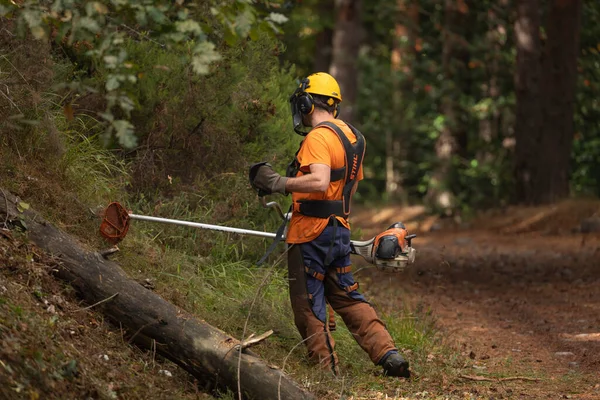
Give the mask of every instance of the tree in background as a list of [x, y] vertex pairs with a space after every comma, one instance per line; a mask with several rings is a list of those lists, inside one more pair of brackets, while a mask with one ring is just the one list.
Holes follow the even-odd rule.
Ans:
[[386, 184], [385, 189], [388, 197], [398, 199], [405, 205], [408, 201], [407, 193], [403, 185], [402, 170], [407, 159], [409, 138], [410, 133], [404, 123], [404, 116], [407, 109], [406, 105], [410, 104], [414, 81], [413, 70], [414, 61], [418, 51], [419, 19], [419, 6], [417, 0], [397, 0], [396, 19], [394, 30], [394, 37], [391, 52], [392, 101], [390, 105], [392, 112], [391, 124], [385, 129], [386, 138]]
[[551, 2], [546, 28], [546, 38], [543, 44], [540, 38], [540, 4], [538, 0], [518, 0], [518, 15], [515, 25], [517, 48], [516, 90], [517, 100], [515, 129], [516, 143], [516, 200], [531, 204], [539, 204], [559, 200], [569, 195], [569, 164], [574, 134], [573, 118], [577, 72], [577, 60], [579, 53], [579, 34], [582, 4], [580, 0], [555, 0]]
[[445, 0], [445, 6], [444, 25], [442, 29], [442, 71], [444, 78], [442, 85], [442, 98], [440, 108], [443, 119], [443, 125], [435, 146], [435, 150], [438, 162], [433, 174], [427, 194], [427, 199], [430, 205], [446, 213], [450, 213], [455, 206], [455, 195], [452, 188], [454, 176], [453, 165], [456, 157], [465, 147], [466, 134], [461, 119], [462, 110], [460, 105], [461, 79], [465, 67], [463, 58], [467, 50], [467, 44], [465, 40], [465, 33], [469, 7], [463, 0]]
[[542, 79], [544, 83], [541, 90], [543, 110], [542, 117], [543, 124], [542, 129], [543, 134], [540, 144], [540, 155], [537, 166], [538, 171], [545, 170], [533, 185], [526, 199], [537, 204], [556, 201], [569, 196], [569, 164], [574, 134], [573, 118], [577, 75], [577, 66], [579, 51], [582, 0], [554, 0], [551, 7], [546, 28], [547, 33], [542, 64]]

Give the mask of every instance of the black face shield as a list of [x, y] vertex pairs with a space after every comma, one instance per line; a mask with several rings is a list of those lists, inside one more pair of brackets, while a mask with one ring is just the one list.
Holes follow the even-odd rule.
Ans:
[[301, 134], [299, 131], [302, 125], [302, 114], [299, 107], [297, 100], [299, 88], [290, 97], [289, 101], [291, 110], [294, 132]]

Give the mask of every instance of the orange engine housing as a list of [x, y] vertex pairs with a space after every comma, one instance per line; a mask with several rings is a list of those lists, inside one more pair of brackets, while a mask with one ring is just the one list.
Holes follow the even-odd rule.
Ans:
[[400, 253], [404, 252], [404, 248], [406, 245], [406, 236], [408, 236], [408, 232], [404, 225], [400, 222], [392, 225], [385, 231], [376, 236], [373, 248], [373, 257], [380, 259], [395, 259]]

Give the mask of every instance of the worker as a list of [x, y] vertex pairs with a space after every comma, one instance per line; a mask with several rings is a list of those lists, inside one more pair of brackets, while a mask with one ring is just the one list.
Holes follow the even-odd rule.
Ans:
[[330, 74], [319, 72], [304, 78], [290, 98], [294, 131], [305, 137], [285, 176], [278, 175], [268, 163], [255, 164], [250, 174], [252, 185], [264, 194], [292, 194], [292, 214], [286, 238], [288, 253], [289, 292], [295, 323], [308, 349], [309, 358], [335, 374], [339, 373], [338, 360], [331, 331], [333, 327], [327, 323], [327, 303], [339, 314], [357, 342], [368, 354], [373, 363], [383, 367], [383, 373], [388, 376], [410, 377], [409, 364], [399, 353], [390, 334], [372, 306], [359, 291], [351, 271], [350, 226], [348, 222], [351, 200], [359, 181], [363, 179], [362, 163], [365, 150], [365, 140], [362, 134], [350, 124], [338, 119], [342, 97], [338, 83]]

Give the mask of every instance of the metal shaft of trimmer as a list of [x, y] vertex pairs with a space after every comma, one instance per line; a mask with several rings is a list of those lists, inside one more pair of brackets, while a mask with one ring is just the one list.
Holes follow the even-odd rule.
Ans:
[[172, 219], [160, 218], [156, 217], [132, 214], [128, 215], [132, 219], [164, 223], [198, 228], [232, 233], [255, 236], [274, 239], [277, 235], [275, 233], [251, 230], [216, 225], [192, 222]]

